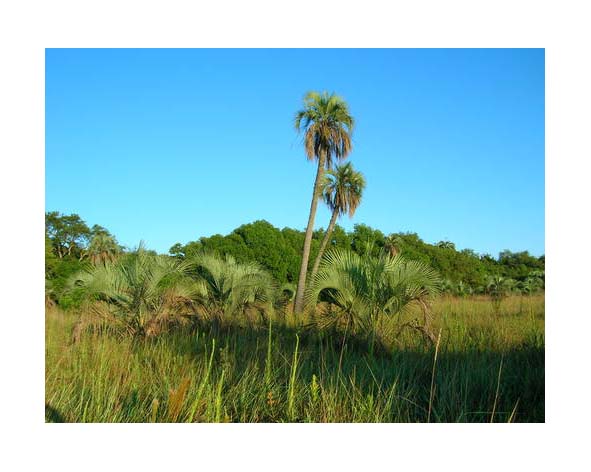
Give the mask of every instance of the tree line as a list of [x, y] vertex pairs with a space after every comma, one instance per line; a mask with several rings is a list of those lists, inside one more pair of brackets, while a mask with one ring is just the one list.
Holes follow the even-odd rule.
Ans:
[[[419, 261], [436, 269], [443, 280], [443, 291], [460, 296], [476, 293], [492, 293], [493, 287], [488, 286], [496, 279], [496, 284], [517, 292], [530, 293], [544, 288], [545, 256], [535, 257], [526, 252], [503, 251], [496, 257], [487, 254], [480, 255], [469, 249], [457, 250], [452, 242], [444, 241], [434, 244], [426, 243], [415, 233], [400, 233], [386, 234], [365, 224], [356, 224], [352, 231], [346, 231], [336, 223], [325, 245], [327, 249], [349, 250], [360, 256], [370, 255], [376, 257], [383, 252], [393, 255], [403, 255], [405, 259]], [[263, 219], [239, 227], [227, 235], [216, 234], [183, 244], [177, 243], [171, 247], [167, 256], [180, 260], [189, 259], [204, 252], [233, 257], [239, 263], [257, 262], [280, 285], [290, 284], [294, 289], [298, 279], [305, 232], [288, 227], [279, 229]], [[112, 259], [131, 250], [120, 245], [115, 237], [105, 228], [99, 225], [89, 227], [78, 214], [63, 215], [55, 211], [46, 213], [46, 277], [51, 287], [49, 296], [57, 300], [68, 278], [81, 269], [88, 263]], [[310, 260], [315, 261], [327, 233], [322, 228], [313, 232], [310, 247]], [[313, 268], [310, 261], [308, 271]]]

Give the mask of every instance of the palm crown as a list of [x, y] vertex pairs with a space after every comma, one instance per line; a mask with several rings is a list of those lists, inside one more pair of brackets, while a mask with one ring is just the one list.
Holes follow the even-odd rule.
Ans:
[[337, 167], [333, 170], [329, 170], [324, 178], [322, 195], [325, 202], [332, 211], [337, 211], [339, 215], [343, 215], [348, 212], [349, 217], [352, 217], [360, 203], [365, 185], [365, 180], [362, 174], [354, 170], [350, 162]]
[[295, 125], [296, 130], [305, 133], [304, 142], [306, 154], [309, 160], [320, 159], [324, 160], [324, 164], [327, 169], [331, 168], [333, 164], [333, 157], [339, 160], [346, 158], [352, 149], [351, 137], [354, 121], [344, 100], [333, 93], [323, 92], [308, 92], [304, 98], [304, 109], [296, 112]]

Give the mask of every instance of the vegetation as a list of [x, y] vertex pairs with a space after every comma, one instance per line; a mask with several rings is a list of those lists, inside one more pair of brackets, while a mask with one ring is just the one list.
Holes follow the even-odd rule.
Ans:
[[355, 172], [350, 162], [338, 167], [334, 170], [329, 170], [326, 175], [323, 184], [322, 194], [324, 201], [332, 213], [331, 220], [320, 245], [320, 248], [316, 256], [311, 274], [312, 279], [317, 272], [320, 262], [333, 231], [338, 217], [344, 214], [348, 213], [349, 217], [353, 216], [357, 208], [361, 202], [362, 195], [366, 184], [363, 175], [359, 172]]
[[344, 332], [305, 330], [294, 317], [273, 316], [271, 323], [228, 322], [216, 330], [210, 325], [183, 327], [141, 340], [121, 336], [115, 329], [86, 329], [77, 343], [73, 342], [71, 334], [78, 320], [76, 315], [50, 308], [46, 320], [46, 420], [72, 422], [424, 422], [429, 418], [433, 422], [544, 422], [544, 296], [512, 296], [504, 300], [499, 318], [487, 299], [446, 297], [436, 299], [433, 305], [433, 331], [441, 335], [436, 365], [433, 370], [434, 349], [407, 330], [388, 352], [378, 351], [370, 356], [364, 343], [351, 335], [342, 343]]
[[346, 159], [352, 148], [351, 137], [354, 121], [344, 100], [334, 94], [310, 92], [304, 98], [304, 109], [297, 112], [295, 120], [296, 130], [304, 132], [304, 144], [306, 155], [309, 160], [317, 160], [318, 164], [308, 222], [305, 235], [294, 308], [296, 313], [301, 313], [304, 306], [304, 296], [312, 236], [318, 200], [321, 194], [325, 168], [330, 169], [333, 165], [333, 160]]
[[[401, 254], [408, 260], [415, 260], [428, 264], [438, 271], [444, 281], [443, 291], [461, 296], [471, 293], [484, 294], [490, 276], [498, 275], [515, 281], [514, 291], [533, 293], [544, 289], [545, 258], [531, 256], [527, 251], [514, 253], [504, 250], [497, 259], [489, 255], [479, 255], [470, 250], [459, 251], [453, 247], [442, 247], [438, 244], [430, 244], [424, 241], [415, 233], [396, 233], [386, 236], [380, 231], [363, 224], [355, 224], [353, 231], [347, 232], [337, 224], [327, 242], [327, 248], [349, 249], [362, 256], [369, 250], [375, 257], [384, 249], [392, 255]], [[202, 250], [231, 255], [241, 261], [255, 261], [268, 270], [279, 284], [296, 283], [299, 269], [299, 253], [303, 245], [304, 233], [295, 229], [287, 228], [279, 229], [264, 221], [257, 221], [238, 228], [226, 236], [218, 235], [207, 237], [182, 245], [178, 243], [171, 248], [170, 253], [179, 258], [188, 257]], [[325, 231], [320, 229], [313, 234], [311, 249], [312, 258], [317, 256]]]
[[[399, 334], [403, 327], [413, 326], [434, 342], [434, 337], [430, 325], [431, 316], [428, 305], [432, 296], [438, 293], [440, 281], [438, 274], [432, 269], [419, 261], [406, 261], [400, 256], [393, 257], [383, 252], [378, 259], [370, 256], [362, 257], [350, 251], [332, 250], [325, 258], [321, 270], [313, 279], [308, 295], [308, 304], [315, 307], [322, 298], [328, 303], [329, 309], [324, 313], [324, 326], [338, 323], [344, 319], [345, 331], [369, 337], [369, 345], [372, 352], [377, 335], [387, 335], [384, 326], [395, 328]], [[423, 312], [423, 324], [403, 322], [403, 316], [415, 303]]]
[[[318, 163], [306, 232], [258, 221], [241, 226], [228, 235], [215, 235], [172, 247], [166, 256], [140, 246], [132, 250], [122, 247], [108, 230], [96, 224], [90, 229], [78, 214], [46, 213], [46, 421], [145, 421], [158, 422], [237, 421], [544, 421], [544, 258], [504, 250], [497, 259], [466, 249], [458, 251], [452, 242], [426, 243], [413, 233], [388, 234], [359, 223], [349, 233], [335, 223], [342, 214], [353, 216], [362, 199], [366, 179], [348, 163], [336, 165], [350, 154], [353, 119], [344, 100], [333, 94], [310, 92], [304, 97], [304, 109], [296, 114], [295, 127], [303, 133], [306, 157]], [[322, 198], [332, 212], [327, 230], [313, 230], [318, 199]], [[315, 261], [308, 276], [310, 257]]]
[[[46, 311], [46, 421], [123, 422], [270, 421], [544, 421], [544, 295], [506, 293], [495, 308], [490, 295], [463, 297], [438, 294], [444, 283], [430, 266], [383, 250], [373, 257], [374, 248], [367, 246], [362, 253], [336, 248], [328, 251], [307, 292], [307, 310], [303, 316], [293, 316], [289, 302], [294, 290], [280, 285], [259, 265], [203, 251], [181, 257], [158, 255], [141, 247], [97, 264], [76, 260], [81, 269], [69, 277], [60, 299]], [[50, 251], [47, 263], [54, 269], [68, 263], [67, 255], [56, 267]]]

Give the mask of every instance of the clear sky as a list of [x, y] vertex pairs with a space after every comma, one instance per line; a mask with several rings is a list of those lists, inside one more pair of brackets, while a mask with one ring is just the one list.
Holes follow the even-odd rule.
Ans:
[[[176, 242], [183, 243], [216, 233], [226, 234], [240, 225], [263, 218], [278, 227], [306, 228], [316, 166], [305, 159], [301, 138], [293, 129], [293, 118], [307, 90], [334, 91], [348, 102], [356, 123], [350, 162], [366, 176], [367, 186], [361, 205], [352, 220], [345, 216], [338, 222], [348, 230], [360, 222], [387, 232], [416, 231], [426, 242], [453, 241], [459, 249], [469, 248], [496, 256], [502, 249], [528, 250], [536, 256], [544, 253], [544, 51], [540, 49], [476, 49], [236, 50], [166, 49], [148, 50], [52, 49], [46, 51], [46, 209], [78, 214], [89, 224], [105, 225], [123, 245], [136, 246], [142, 238], [149, 247], [165, 253]], [[320, 204], [315, 227], [326, 227], [330, 214]]]

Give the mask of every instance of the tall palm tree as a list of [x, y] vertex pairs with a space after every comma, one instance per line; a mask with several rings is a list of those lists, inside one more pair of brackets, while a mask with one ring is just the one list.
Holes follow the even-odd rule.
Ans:
[[348, 213], [349, 217], [352, 217], [360, 203], [366, 183], [363, 174], [354, 170], [350, 162], [328, 171], [324, 178], [322, 194], [324, 201], [331, 210], [332, 214], [330, 222], [321, 244], [320, 248], [315, 260], [311, 274], [312, 279], [317, 272], [319, 265], [327, 244], [333, 231], [338, 217]]
[[323, 177], [325, 170], [332, 168], [334, 160], [346, 159], [352, 148], [351, 137], [354, 121], [349, 111], [347, 103], [335, 94], [310, 92], [304, 96], [304, 108], [296, 113], [295, 122], [296, 131], [304, 133], [304, 144], [306, 155], [309, 160], [317, 160], [318, 164], [302, 255], [302, 260], [296, 293], [294, 311], [301, 314], [304, 303], [304, 296], [310, 249], [317, 206], [317, 202], [321, 194]]

